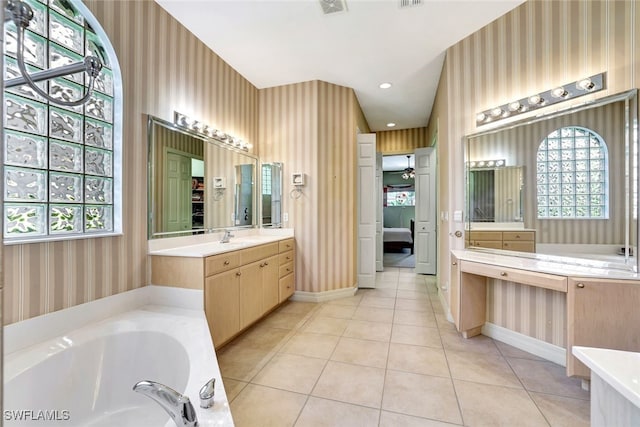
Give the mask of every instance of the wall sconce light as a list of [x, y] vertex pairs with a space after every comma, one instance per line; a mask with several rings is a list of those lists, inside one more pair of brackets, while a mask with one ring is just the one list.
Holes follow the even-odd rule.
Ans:
[[231, 146], [248, 152], [253, 146], [239, 138], [236, 138], [220, 130], [214, 128], [197, 120], [196, 120], [176, 111], [174, 113], [174, 123], [180, 127], [196, 133], [207, 138], [212, 138], [224, 143], [231, 145]]
[[506, 167], [506, 159], [493, 159], [489, 160], [468, 161], [466, 166], [470, 169], [495, 168], [500, 167]]
[[599, 91], [605, 88], [604, 81], [605, 73], [601, 73], [571, 83], [556, 87], [550, 90], [540, 93], [531, 95], [522, 99], [498, 106], [479, 112], [476, 116], [476, 126], [484, 125], [495, 121], [527, 112], [535, 109], [544, 107]]

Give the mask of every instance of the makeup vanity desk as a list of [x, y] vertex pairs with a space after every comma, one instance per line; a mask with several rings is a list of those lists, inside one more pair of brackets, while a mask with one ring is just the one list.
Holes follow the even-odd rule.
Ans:
[[640, 274], [625, 270], [602, 267], [564, 263], [543, 255], [530, 258], [507, 254], [499, 254], [475, 250], [452, 250], [450, 299], [451, 311], [457, 329], [466, 339], [479, 334], [486, 321], [487, 288], [495, 279], [560, 292], [566, 295], [566, 371], [568, 376], [589, 377], [590, 370], [572, 354], [572, 346], [595, 347], [640, 352]]

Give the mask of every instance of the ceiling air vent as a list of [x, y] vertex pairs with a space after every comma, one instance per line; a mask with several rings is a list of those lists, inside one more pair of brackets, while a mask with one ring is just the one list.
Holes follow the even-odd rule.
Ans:
[[[330, 14], [338, 12], [345, 12], [347, 9], [346, 4], [344, 0], [318, 0], [323, 10], [324, 14]], [[413, 1], [418, 1], [416, 0], [410, 0]]]
[[417, 6], [419, 6], [423, 4], [423, 0], [399, 0], [399, 7], [402, 8], [407, 8]]

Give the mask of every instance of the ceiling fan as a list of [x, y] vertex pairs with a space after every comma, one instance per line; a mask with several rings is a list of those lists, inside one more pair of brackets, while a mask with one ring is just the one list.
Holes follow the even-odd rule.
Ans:
[[408, 167], [403, 170], [402, 173], [402, 178], [406, 180], [415, 178], [415, 169], [411, 167], [410, 166], [410, 155], [407, 155]]

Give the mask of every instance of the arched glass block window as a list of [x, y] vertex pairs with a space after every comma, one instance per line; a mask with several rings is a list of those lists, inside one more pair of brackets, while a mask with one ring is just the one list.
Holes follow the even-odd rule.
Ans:
[[540, 144], [537, 153], [537, 218], [542, 219], [608, 219], [608, 152], [606, 143], [600, 135], [586, 128], [572, 126], [558, 129], [549, 134]]
[[[91, 98], [86, 104], [75, 107], [63, 107], [46, 101], [26, 85], [5, 90], [4, 95], [4, 237], [6, 242], [52, 240], [120, 234], [121, 230], [122, 86], [120, 70], [114, 50], [98, 22], [81, 2], [72, 0], [26, 0], [36, 15], [25, 32], [25, 60], [29, 72], [58, 67], [82, 60], [87, 54], [98, 57], [104, 66], [96, 82]], [[55, 98], [72, 101], [81, 97], [89, 80], [84, 72], [37, 84]], [[9, 22], [5, 25], [4, 60], [4, 79], [20, 76], [16, 59], [17, 42], [15, 25]]]

